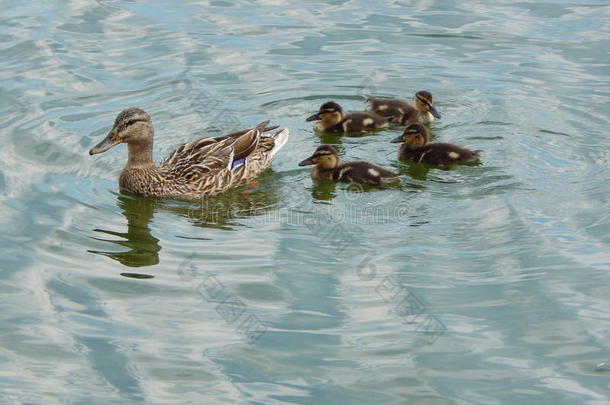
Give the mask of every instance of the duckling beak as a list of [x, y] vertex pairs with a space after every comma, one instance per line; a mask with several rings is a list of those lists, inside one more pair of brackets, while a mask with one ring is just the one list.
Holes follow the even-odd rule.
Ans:
[[310, 157], [302, 161], [297, 165], [300, 166], [304, 166], [316, 164], [313, 161], [313, 156], [310, 156]]
[[112, 130], [103, 140], [91, 149], [90, 148], [89, 154], [92, 155], [101, 153], [105, 152], [113, 147], [118, 144], [124, 142], [116, 136]]
[[429, 109], [429, 111], [435, 118], [440, 119], [441, 117], [440, 113], [436, 110], [434, 106], [430, 106]]
[[306, 121], [316, 121], [321, 119], [319, 113], [315, 113], [317, 114], [314, 114], [307, 118]]
[[403, 135], [401, 135], [391, 140], [390, 143], [402, 143], [404, 142]]

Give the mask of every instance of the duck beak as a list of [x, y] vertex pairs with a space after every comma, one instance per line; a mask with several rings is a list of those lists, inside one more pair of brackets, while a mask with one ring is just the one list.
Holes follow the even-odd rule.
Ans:
[[101, 153], [105, 152], [118, 144], [124, 141], [117, 136], [115, 136], [114, 130], [111, 130], [109, 134], [99, 143], [91, 149], [90, 148], [89, 154], [92, 155]]
[[401, 135], [391, 140], [390, 143], [402, 143], [404, 142], [403, 137], [403, 135]]
[[313, 161], [313, 156], [310, 156], [310, 157], [302, 161], [297, 165], [300, 166], [304, 166], [316, 164]]
[[435, 118], [440, 119], [441, 117], [440, 113], [433, 107], [435, 106], [430, 106], [429, 109], [429, 111]]
[[319, 113], [315, 113], [317, 114], [314, 114], [307, 118], [306, 121], [316, 121], [321, 119]]

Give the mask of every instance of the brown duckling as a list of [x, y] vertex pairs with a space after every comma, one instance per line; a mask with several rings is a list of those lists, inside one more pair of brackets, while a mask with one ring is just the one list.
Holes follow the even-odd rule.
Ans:
[[397, 179], [399, 175], [395, 173], [364, 161], [355, 161], [342, 163], [335, 148], [329, 145], [321, 145], [315, 151], [313, 155], [299, 163], [299, 166], [315, 165], [311, 173], [311, 177], [315, 180], [329, 180], [341, 182], [350, 182], [373, 185], [378, 185], [385, 182], [389, 182]]
[[318, 113], [314, 114], [306, 119], [308, 121], [319, 121], [314, 125], [314, 129], [319, 132], [336, 133], [360, 133], [382, 128], [388, 125], [388, 119], [370, 112], [350, 112], [344, 114], [341, 106], [332, 100], [323, 104], [320, 108]]
[[388, 118], [390, 122], [405, 125], [420, 123], [427, 123], [432, 122], [436, 118], [440, 119], [441, 116], [433, 105], [433, 97], [431, 93], [427, 91], [420, 91], [415, 94], [412, 104], [400, 99], [383, 99], [367, 96], [366, 100], [371, 106], [372, 111], [380, 115]]
[[445, 143], [428, 143], [429, 136], [426, 128], [418, 124], [408, 126], [402, 135], [392, 140], [391, 143], [402, 143], [399, 150], [398, 155], [399, 160], [403, 160], [417, 162], [432, 165], [446, 167], [456, 164], [469, 162], [477, 160], [481, 151], [477, 150], [473, 151], [454, 145]]

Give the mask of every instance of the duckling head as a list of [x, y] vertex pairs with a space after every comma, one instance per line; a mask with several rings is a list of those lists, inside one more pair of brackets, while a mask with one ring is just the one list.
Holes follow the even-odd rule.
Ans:
[[330, 101], [323, 104], [320, 108], [318, 113], [312, 115], [305, 120], [308, 121], [318, 121], [320, 120], [329, 125], [333, 125], [339, 123], [343, 117], [343, 113], [342, 109], [338, 103]]
[[152, 123], [149, 114], [139, 108], [134, 107], [126, 109], [119, 113], [115, 120], [114, 125], [106, 137], [89, 151], [90, 155], [102, 153], [108, 150], [118, 144], [123, 143], [127, 143], [131, 145], [148, 145], [152, 143], [153, 131]]
[[418, 149], [423, 147], [427, 144], [428, 138], [428, 134], [427, 129], [423, 126], [418, 124], [414, 124], [407, 127], [402, 135], [393, 139], [390, 143], [403, 143], [410, 149]]
[[323, 170], [331, 170], [335, 168], [339, 165], [340, 161], [338, 154], [334, 147], [327, 145], [320, 145], [310, 157], [306, 159], [299, 163], [299, 166], [315, 165], [319, 168]]
[[415, 102], [416, 108], [420, 111], [425, 113], [428, 112], [434, 116], [435, 118], [440, 119], [441, 117], [440, 113], [434, 108], [433, 103], [433, 97], [431, 93], [427, 91], [420, 91], [415, 94]]

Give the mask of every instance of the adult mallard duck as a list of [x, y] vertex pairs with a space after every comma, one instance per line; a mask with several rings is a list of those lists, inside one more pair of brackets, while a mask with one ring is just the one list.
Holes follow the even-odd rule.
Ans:
[[286, 142], [288, 137], [288, 129], [283, 129], [271, 135], [263, 134], [278, 127], [267, 127], [268, 121], [261, 123], [255, 128], [238, 131], [224, 136], [203, 138], [181, 145], [166, 159], [157, 166], [152, 160], [153, 140], [153, 126], [149, 114], [139, 108], [128, 108], [119, 113], [111, 130], [104, 140], [90, 150], [89, 155], [103, 153], [119, 143], [127, 143], [129, 152], [127, 166], [122, 170], [119, 180], [120, 187], [134, 193], [153, 198], [182, 199], [196, 199], [204, 196], [221, 193], [231, 188], [248, 182], [270, 165], [274, 156]]
[[481, 150], [472, 151], [452, 144], [444, 143], [428, 143], [428, 136], [426, 128], [421, 125], [416, 124], [408, 126], [402, 135], [392, 140], [391, 143], [402, 143], [399, 149], [398, 156], [399, 160], [410, 161], [444, 167], [448, 167], [460, 163], [465, 163], [478, 160]]
[[315, 180], [328, 180], [342, 182], [351, 182], [363, 184], [378, 185], [382, 183], [396, 180], [399, 175], [383, 168], [364, 161], [355, 161], [342, 163], [335, 148], [329, 145], [321, 145], [314, 151], [313, 155], [299, 163], [299, 166], [315, 165], [311, 173], [311, 177]]
[[314, 125], [314, 129], [319, 132], [336, 133], [362, 133], [382, 128], [388, 125], [388, 120], [381, 116], [368, 112], [354, 112], [344, 113], [340, 105], [332, 101], [324, 103], [320, 108], [319, 112], [308, 117], [305, 121], [319, 121]]
[[428, 123], [434, 121], [435, 118], [442, 118], [433, 105], [433, 98], [431, 93], [427, 91], [420, 91], [415, 94], [412, 104], [404, 100], [398, 99], [385, 99], [375, 98], [371, 96], [366, 96], [366, 102], [370, 103], [372, 111], [380, 115], [388, 118], [391, 122], [406, 125], [421, 123]]

